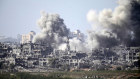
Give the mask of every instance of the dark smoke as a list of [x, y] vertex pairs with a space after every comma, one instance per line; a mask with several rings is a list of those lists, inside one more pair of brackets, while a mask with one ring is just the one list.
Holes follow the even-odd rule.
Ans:
[[97, 35], [96, 38], [98, 40], [100, 48], [101, 47], [106, 47], [110, 48], [116, 45], [118, 45], [118, 39], [117, 41], [115, 37], [109, 37], [102, 35]]
[[132, 28], [131, 29], [133, 30], [134, 34], [134, 38], [132, 39], [130, 44], [128, 45], [131, 46], [140, 46], [140, 0], [135, 1], [137, 0], [132, 0], [131, 6], [132, 4], [131, 12], [131, 16], [130, 16], [132, 24], [131, 23]]
[[[105, 9], [98, 14], [97, 13], [96, 11], [92, 10], [91, 9], [87, 15], [87, 18], [90, 23], [91, 23], [93, 27], [93, 31], [95, 31], [95, 33], [94, 36], [90, 35], [90, 37], [94, 37], [94, 41], [95, 40], [95, 38], [98, 43], [98, 47], [106, 47], [108, 48], [119, 45], [130, 46], [140, 46], [140, 0], [119, 0], [118, 3], [119, 4], [113, 11], [110, 9]], [[96, 33], [96, 31], [97, 31], [99, 32]], [[104, 33], [102, 33], [103, 31]], [[105, 32], [104, 31], [105, 29]]]

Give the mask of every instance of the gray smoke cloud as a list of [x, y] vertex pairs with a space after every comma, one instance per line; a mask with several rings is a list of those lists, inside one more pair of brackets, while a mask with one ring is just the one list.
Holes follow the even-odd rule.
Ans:
[[42, 10], [41, 15], [40, 19], [37, 22], [37, 24], [41, 30], [41, 32], [34, 37], [33, 42], [35, 43], [39, 43], [48, 45], [55, 49], [63, 50], [67, 50], [68, 46], [68, 43], [66, 42], [69, 42], [69, 45], [71, 50], [75, 50], [76, 47], [76, 51], [84, 51], [85, 53], [86, 49], [87, 51], [86, 44], [82, 42], [82, 41], [78, 39], [73, 37], [74, 38], [69, 38], [70, 31], [66, 26], [64, 23], [62, 18], [59, 18], [61, 17], [57, 14], [52, 14], [46, 13], [43, 11]]
[[[90, 33], [89, 31], [89, 38], [93, 38], [88, 41], [90, 42], [94, 40], [95, 42], [93, 44], [95, 43], [96, 44], [95, 47], [111, 47], [122, 44], [123, 45], [128, 46], [132, 46], [132, 41], [133, 41], [137, 39], [137, 41], [140, 41], [140, 30], [138, 26], [140, 25], [140, 17], [138, 17], [140, 12], [137, 11], [140, 11], [140, 7], [138, 7], [139, 4], [140, 6], [140, 0], [118, 0], [118, 6], [113, 10], [109, 9], [105, 9], [99, 12], [97, 12], [94, 10], [90, 10], [87, 14], [87, 18], [88, 22], [92, 25], [93, 29]], [[138, 22], [134, 24], [136, 25], [132, 24], [135, 22], [137, 22], [133, 20], [135, 18], [139, 18], [135, 20]], [[138, 45], [140, 46], [140, 42]], [[135, 7], [136, 5], [137, 4], [137, 7]]]
[[57, 14], [52, 14], [46, 13], [43, 11], [42, 10], [41, 15], [40, 19], [37, 21], [37, 25], [40, 27], [41, 31], [41, 32], [34, 37], [33, 42], [39, 43], [46, 44], [54, 48], [59, 48], [60, 45], [64, 43], [66, 43], [68, 38], [67, 37], [69, 33], [69, 29], [67, 29], [65, 24], [64, 23], [62, 18], [59, 18], [61, 17]]
[[93, 49], [101, 47], [109, 48], [114, 46], [121, 45], [119, 44], [126, 46], [140, 46], [140, 14], [140, 0], [118, 0], [118, 5], [114, 10], [108, 9], [103, 9], [102, 11], [98, 12], [94, 10], [90, 10], [87, 14], [87, 19], [88, 21], [91, 25], [93, 29], [88, 31], [88, 34], [86, 39], [84, 40], [86, 41], [82, 41], [74, 37], [75, 38], [69, 38], [70, 31], [66, 26], [64, 23], [62, 18], [57, 14], [51, 14], [43, 12], [41, 12], [41, 17], [37, 22], [37, 23], [41, 30], [41, 32], [34, 37], [33, 42], [46, 44], [56, 49], [65, 50], [68, 48], [67, 46], [68, 39], [69, 41], [70, 49], [73, 50], [84, 52], [90, 52], [92, 48]]
[[131, 13], [131, 17], [130, 17], [132, 24], [131, 22], [131, 26], [134, 26], [130, 28], [134, 31], [132, 32], [133, 38], [129, 45], [136, 46], [140, 46], [140, 14], [139, 16], [140, 12], [140, 0], [132, 0], [132, 4]]

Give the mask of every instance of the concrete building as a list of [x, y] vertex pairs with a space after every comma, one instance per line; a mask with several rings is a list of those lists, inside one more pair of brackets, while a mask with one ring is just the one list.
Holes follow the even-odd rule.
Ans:
[[32, 31], [27, 34], [22, 35], [22, 39], [21, 42], [22, 44], [32, 42], [33, 38], [34, 37], [36, 33], [33, 31]]
[[48, 58], [39, 58], [39, 66], [47, 66], [49, 62]]
[[16, 58], [20, 58], [21, 50], [21, 45], [13, 45], [12, 48], [12, 54], [15, 55]]
[[12, 48], [8, 45], [4, 44], [0, 42], [0, 58], [4, 58], [10, 55], [12, 51]]
[[132, 62], [132, 63], [139, 60], [140, 58], [140, 47], [130, 47], [128, 48], [129, 52], [126, 56], [128, 62]]

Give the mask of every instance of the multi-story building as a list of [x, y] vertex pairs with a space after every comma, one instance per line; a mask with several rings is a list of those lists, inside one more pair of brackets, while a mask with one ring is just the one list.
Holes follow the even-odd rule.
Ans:
[[131, 47], [127, 48], [129, 51], [127, 55], [127, 61], [130, 62], [135, 62], [139, 60], [140, 58], [140, 47]]
[[39, 58], [39, 66], [48, 66], [49, 61], [48, 58]]
[[20, 58], [21, 50], [21, 45], [16, 45], [12, 47], [12, 53], [15, 57], [16, 58]]
[[119, 46], [118, 46], [111, 48], [112, 51], [119, 56], [118, 60], [121, 62], [122, 61], [126, 61], [127, 60], [126, 56], [129, 52], [131, 50], [128, 50], [128, 47], [125, 47], [121, 45]]
[[33, 38], [34, 37], [36, 33], [33, 31], [32, 31], [27, 34], [22, 35], [22, 39], [21, 42], [22, 44], [32, 42]]

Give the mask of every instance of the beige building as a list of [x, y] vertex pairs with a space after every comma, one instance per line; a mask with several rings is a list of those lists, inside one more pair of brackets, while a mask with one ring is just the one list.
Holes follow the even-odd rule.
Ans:
[[34, 37], [36, 33], [33, 31], [31, 31], [27, 34], [22, 35], [22, 39], [21, 42], [22, 44], [32, 42], [33, 38]]

